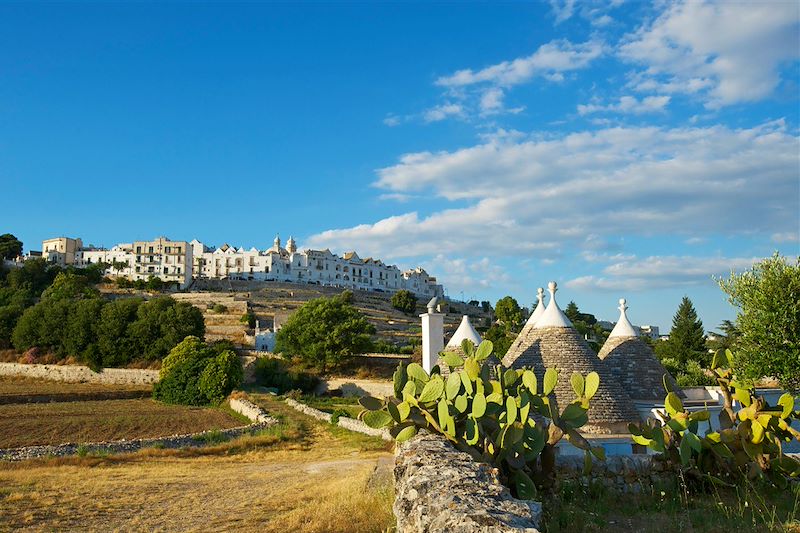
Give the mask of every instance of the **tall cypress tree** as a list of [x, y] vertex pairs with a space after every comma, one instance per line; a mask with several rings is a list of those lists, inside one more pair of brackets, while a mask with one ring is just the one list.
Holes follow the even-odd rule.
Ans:
[[669, 352], [680, 364], [685, 365], [687, 361], [694, 360], [704, 366], [708, 364], [709, 355], [705, 345], [705, 333], [702, 322], [698, 317], [695, 309], [690, 299], [684, 296], [673, 319], [673, 324], [669, 339]]

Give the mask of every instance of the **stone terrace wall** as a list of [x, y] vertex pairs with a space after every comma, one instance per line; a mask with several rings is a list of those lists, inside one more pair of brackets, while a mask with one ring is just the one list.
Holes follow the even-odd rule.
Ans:
[[541, 506], [538, 502], [518, 500], [512, 497], [508, 489], [500, 483], [494, 470], [488, 465], [476, 462], [468, 454], [458, 451], [443, 438], [431, 434], [423, 433], [397, 447], [394, 474], [396, 496], [394, 506], [398, 533], [489, 532], [493, 533], [510, 532], [538, 533], [541, 519]]
[[159, 378], [159, 370], [137, 369], [127, 369], [107, 368], [98, 373], [94, 372], [87, 367], [74, 365], [51, 365], [8, 363], [0, 363], [0, 375], [7, 376], [14, 376], [65, 382], [82, 382], [127, 385], [146, 385], [156, 383]]
[[645, 488], [650, 489], [658, 487], [673, 487], [676, 483], [677, 475], [668, 464], [662, 461], [658, 456], [641, 454], [624, 456], [608, 456], [605, 461], [594, 460], [590, 474], [584, 474], [584, 456], [558, 456], [556, 464], [557, 478], [560, 482], [571, 481], [583, 484], [598, 483], [616, 492], [638, 494]]

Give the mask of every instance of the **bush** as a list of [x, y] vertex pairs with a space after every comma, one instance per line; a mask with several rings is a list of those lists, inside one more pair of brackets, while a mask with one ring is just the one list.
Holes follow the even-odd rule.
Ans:
[[260, 358], [256, 361], [255, 372], [257, 383], [268, 388], [275, 388], [280, 395], [292, 390], [299, 390], [305, 393], [312, 393], [317, 387], [319, 383], [319, 378], [312, 374], [296, 370], [289, 370], [282, 360], [271, 358]]
[[394, 308], [408, 314], [412, 314], [416, 311], [417, 296], [407, 290], [400, 290], [392, 295], [391, 303]]
[[717, 384], [713, 377], [706, 374], [697, 361], [688, 361], [685, 370], [679, 372], [675, 374], [677, 384], [681, 387], [704, 386], [712, 386]]
[[222, 313], [226, 313], [228, 309], [225, 305], [221, 304], [218, 303], [213, 306], [212, 310], [216, 313], [220, 314]]
[[128, 279], [124, 277], [118, 277], [116, 280], [116, 284], [118, 288], [132, 288], [134, 287], [134, 283]]
[[221, 353], [209, 361], [202, 373], [199, 380], [199, 388], [201, 393], [205, 396], [209, 403], [216, 405], [220, 404], [234, 389], [240, 385], [243, 379], [243, 371], [241, 361], [234, 352], [228, 350]]
[[250, 310], [249, 310], [240, 317], [240, 322], [247, 325], [250, 328], [255, 328], [256, 324], [256, 318], [254, 313]]
[[195, 337], [190, 336], [175, 347], [163, 361], [160, 373], [160, 381], [154, 386], [153, 397], [165, 403], [195, 405], [220, 404], [231, 391], [242, 382], [243, 372], [240, 360], [234, 352], [229, 350], [218, 352]]

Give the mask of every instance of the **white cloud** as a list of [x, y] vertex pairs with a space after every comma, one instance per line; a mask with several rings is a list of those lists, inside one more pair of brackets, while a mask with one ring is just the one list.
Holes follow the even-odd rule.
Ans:
[[789, 231], [787, 232], [774, 233], [771, 237], [771, 241], [777, 243], [783, 243], [800, 242], [800, 233], [797, 231]]
[[724, 2], [692, 1], [672, 3], [651, 23], [644, 25], [626, 39], [619, 48], [619, 54], [623, 59], [644, 65], [647, 69], [637, 74], [633, 86], [646, 91], [693, 93], [703, 93], [708, 107], [715, 108], [741, 102], [758, 101], [771, 95], [781, 80], [780, 69], [788, 61], [795, 61], [800, 55], [800, 10], [795, 2]]
[[383, 119], [383, 123], [388, 126], [390, 127], [394, 127], [400, 125], [402, 121], [401, 118], [395, 115], [389, 115]]
[[575, 44], [565, 40], [555, 40], [539, 47], [533, 54], [510, 61], [506, 61], [475, 71], [471, 69], [460, 70], [451, 75], [438, 78], [436, 84], [445, 87], [460, 87], [483, 83], [488, 83], [503, 87], [509, 87], [528, 82], [537, 75], [546, 76], [584, 68], [603, 54], [604, 44], [598, 41], [591, 41], [579, 44]]
[[461, 290], [465, 291], [465, 298], [470, 298], [472, 291], [497, 288], [511, 282], [511, 277], [503, 268], [487, 257], [473, 259], [457, 258], [449, 258], [445, 255], [439, 254], [429, 261], [425, 261], [422, 266], [429, 272], [435, 272], [442, 278], [447, 280], [447, 288], [450, 296], [456, 296]]
[[764, 258], [756, 257], [704, 257], [682, 256], [651, 256], [642, 259], [627, 258], [604, 267], [602, 276], [581, 276], [565, 282], [565, 287], [577, 290], [629, 290], [634, 291], [706, 284], [713, 283], [712, 277], [726, 275], [733, 270], [740, 271], [750, 269], [753, 264]]
[[396, 165], [378, 170], [376, 186], [391, 194], [412, 194], [442, 199], [443, 209], [423, 216], [416, 211], [389, 217], [375, 223], [328, 231], [311, 237], [309, 245], [339, 249], [355, 247], [371, 255], [388, 258], [481, 254], [505, 257], [545, 257], [566, 246], [579, 250], [600, 249], [624, 235], [705, 237], [720, 234], [779, 234], [795, 230], [800, 206], [800, 178], [797, 167], [800, 138], [788, 132], [782, 120], [747, 129], [732, 129], [722, 126], [684, 128], [618, 127], [560, 135], [535, 134], [520, 138], [519, 134], [490, 137], [477, 145], [448, 152], [420, 152], [403, 155]]
[[555, 24], [557, 25], [571, 18], [574, 12], [575, 4], [575, 0], [550, 0], [550, 5], [555, 15]]
[[460, 104], [452, 103], [444, 103], [446, 104], [439, 105], [427, 110], [423, 114], [423, 119], [427, 122], [437, 122], [452, 116], [461, 116], [463, 113], [463, 108]]
[[580, 115], [602, 112], [616, 112], [626, 114], [642, 114], [658, 112], [663, 112], [670, 101], [670, 96], [663, 96], [647, 96], [640, 100], [632, 96], [622, 96], [617, 103], [604, 105], [598, 104], [581, 104], [577, 106], [577, 110]]

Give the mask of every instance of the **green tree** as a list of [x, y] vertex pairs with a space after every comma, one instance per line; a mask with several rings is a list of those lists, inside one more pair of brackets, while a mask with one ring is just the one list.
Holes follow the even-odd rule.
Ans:
[[407, 290], [400, 290], [393, 294], [391, 299], [391, 303], [394, 308], [408, 314], [413, 314], [416, 309], [417, 297], [411, 292]]
[[73, 272], [59, 272], [49, 287], [42, 292], [41, 298], [44, 300], [58, 300], [67, 299], [74, 300], [86, 298], [93, 298], [99, 296], [99, 292], [90, 286], [89, 281], [87, 277]]
[[494, 348], [494, 353], [501, 359], [507, 352], [514, 340], [514, 336], [510, 334], [508, 328], [503, 324], [494, 324], [486, 330], [483, 337], [486, 340], [492, 341]]
[[138, 346], [129, 331], [129, 325], [136, 320], [138, 308], [142, 304], [142, 300], [137, 298], [125, 298], [111, 301], [103, 307], [97, 332], [98, 348], [101, 355], [101, 363], [103, 367], [123, 366], [138, 357]]
[[63, 345], [64, 353], [78, 357], [83, 362], [94, 363], [90, 360], [87, 360], [86, 353], [89, 348], [97, 343], [97, 335], [101, 314], [105, 301], [99, 298], [92, 298], [74, 302], [69, 315]]
[[11, 234], [8, 233], [0, 235], [0, 259], [8, 259], [10, 260], [22, 255], [23, 247], [23, 242]]
[[276, 352], [280, 352], [286, 357], [296, 356], [322, 370], [337, 366], [352, 355], [368, 351], [371, 345], [370, 334], [374, 333], [375, 329], [358, 310], [348, 303], [347, 291], [333, 298], [320, 298], [309, 301], [299, 308], [276, 334]]
[[737, 376], [752, 380], [767, 376], [777, 378], [783, 387], [796, 392], [800, 387], [800, 258], [795, 259], [793, 263], [776, 253], [771, 257], [755, 264], [750, 271], [739, 274], [732, 273], [728, 279], [718, 280], [721, 288], [728, 296], [730, 303], [738, 308], [736, 322], [737, 335], [734, 344], [738, 352], [734, 363]]
[[164, 282], [162, 281], [160, 277], [154, 276], [150, 276], [146, 283], [146, 288], [151, 291], [159, 291], [163, 290], [164, 286]]
[[8, 305], [0, 307], [0, 349], [5, 349], [12, 346], [12, 335], [15, 327], [24, 310], [20, 307], [11, 305]]
[[31, 259], [24, 262], [21, 268], [15, 268], [10, 270], [6, 277], [6, 283], [8, 287], [17, 290], [26, 290], [30, 292], [32, 296], [37, 297], [51, 284], [56, 276], [61, 270], [59, 267], [50, 265], [43, 259]]
[[517, 331], [523, 320], [523, 313], [517, 301], [512, 296], [506, 296], [497, 301], [495, 308], [495, 315], [498, 320], [505, 325], [512, 331]]
[[201, 311], [195, 307], [185, 302], [177, 302], [170, 296], [155, 298], [138, 306], [136, 320], [131, 323], [128, 330], [132, 341], [136, 347], [136, 353], [150, 361], [162, 359], [174, 347], [188, 336], [203, 337], [205, 332], [204, 320]]
[[697, 361], [702, 367], [707, 367], [710, 362], [710, 358], [705, 342], [705, 335], [702, 322], [698, 317], [695, 309], [690, 299], [684, 296], [673, 318], [673, 324], [668, 340], [657, 345], [656, 353], [660, 359], [670, 358], [675, 360], [680, 367], [684, 367], [688, 361]]

